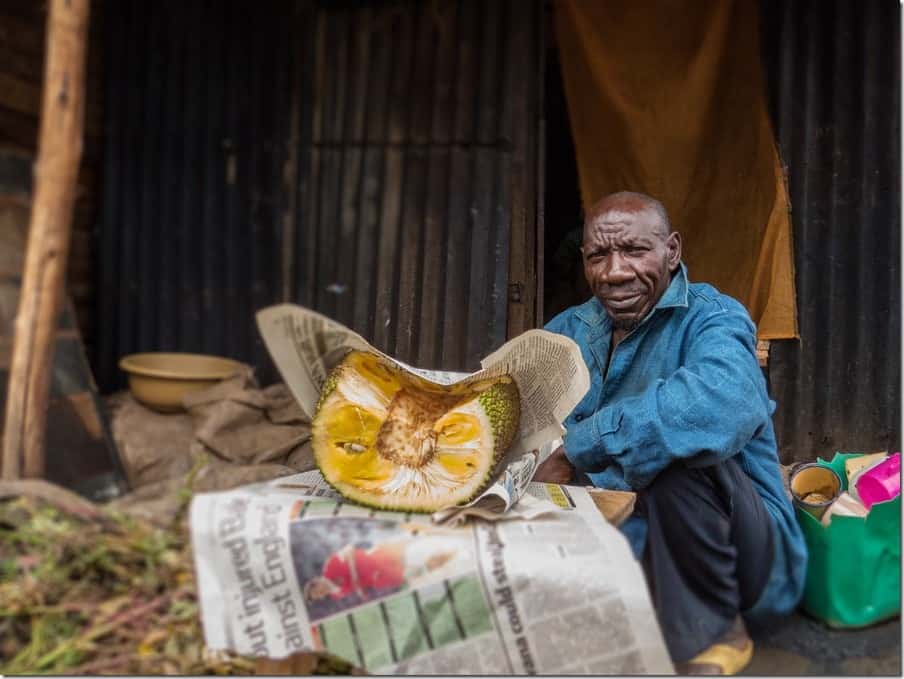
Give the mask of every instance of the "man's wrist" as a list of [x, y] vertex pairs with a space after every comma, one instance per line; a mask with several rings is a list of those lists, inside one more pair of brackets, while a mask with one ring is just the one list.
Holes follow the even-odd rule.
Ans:
[[617, 431], [620, 425], [621, 415], [616, 409], [607, 407], [596, 412], [592, 415], [570, 425], [567, 429], [564, 441], [564, 448], [565, 454], [569, 461], [579, 472], [592, 473], [601, 471], [608, 466], [611, 460], [604, 439], [605, 435]]
[[564, 438], [563, 451], [566, 458], [577, 471], [586, 471], [585, 467], [588, 460], [588, 453], [592, 452], [595, 447], [594, 442], [592, 418], [587, 418], [579, 422], [573, 423], [568, 429]]
[[578, 469], [574, 459], [573, 459], [568, 447], [567, 442], [567, 435], [566, 440], [562, 447], [562, 451], [567, 461], [576, 469]]

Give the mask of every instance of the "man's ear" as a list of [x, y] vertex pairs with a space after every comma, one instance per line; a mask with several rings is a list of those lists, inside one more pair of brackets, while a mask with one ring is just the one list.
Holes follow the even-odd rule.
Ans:
[[682, 244], [680, 234], [677, 232], [673, 232], [668, 235], [666, 242], [667, 252], [667, 259], [669, 270], [672, 273], [678, 269], [681, 259]]

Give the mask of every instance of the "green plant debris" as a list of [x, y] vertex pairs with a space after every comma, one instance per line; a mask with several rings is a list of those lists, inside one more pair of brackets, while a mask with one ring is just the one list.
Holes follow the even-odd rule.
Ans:
[[[98, 517], [86, 518], [68, 514], [42, 499], [25, 495], [0, 501], [0, 674], [186, 675], [197, 674], [255, 674], [255, 659], [222, 652], [211, 652], [204, 643], [184, 511], [191, 493], [185, 493], [179, 519], [169, 528], [162, 528], [101, 507]], [[351, 668], [335, 666], [335, 659], [318, 659], [314, 673], [331, 674]]]
[[0, 673], [7, 674], [248, 674], [254, 666], [249, 659], [206, 653], [200, 623], [189, 544], [184, 528], [162, 529], [113, 512], [102, 511], [101, 520], [86, 520], [69, 515], [39, 499], [25, 496], [0, 502]]

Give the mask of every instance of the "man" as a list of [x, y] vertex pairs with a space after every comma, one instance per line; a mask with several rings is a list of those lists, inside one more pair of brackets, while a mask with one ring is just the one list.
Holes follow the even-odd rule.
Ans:
[[586, 475], [594, 486], [638, 492], [637, 510], [622, 528], [643, 565], [666, 643], [679, 672], [735, 674], [749, 662], [753, 648], [740, 614], [754, 617], [791, 612], [802, 594], [807, 559], [803, 539], [782, 483], [771, 416], [774, 409], [755, 355], [755, 327], [741, 304], [707, 284], [689, 283], [681, 257], [681, 242], [660, 202], [643, 194], [623, 192], [604, 197], [586, 216], [581, 254], [593, 298], [556, 316], [546, 328], [570, 337], [579, 345], [591, 375], [591, 389], [565, 421], [565, 443], [539, 468], [536, 479], [566, 484]]

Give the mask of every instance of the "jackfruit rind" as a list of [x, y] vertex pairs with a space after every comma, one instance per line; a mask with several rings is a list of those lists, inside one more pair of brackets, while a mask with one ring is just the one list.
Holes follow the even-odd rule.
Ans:
[[514, 382], [510, 378], [506, 378], [481, 393], [478, 398], [481, 404], [489, 414], [497, 448], [507, 450], [513, 440], [516, 433], [520, 419], [520, 401], [518, 389]]
[[332, 393], [337, 385], [339, 376], [337, 372], [333, 371], [328, 376], [321, 389], [321, 393], [317, 404], [315, 412], [320, 410], [320, 408], [323, 403]]
[[315, 459], [325, 479], [345, 497], [374, 508], [419, 512], [429, 512], [471, 500], [488, 485], [517, 432], [520, 409], [518, 388], [507, 375], [475, 385], [437, 386], [414, 375], [407, 374], [373, 354], [357, 351], [349, 353], [326, 379], [311, 428]]

